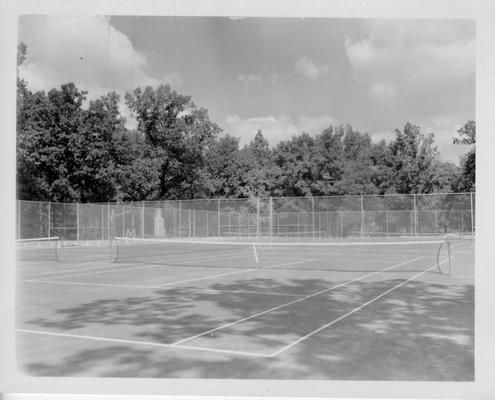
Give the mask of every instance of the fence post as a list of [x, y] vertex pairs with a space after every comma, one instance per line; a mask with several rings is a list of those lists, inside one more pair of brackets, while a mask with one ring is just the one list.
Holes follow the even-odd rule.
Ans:
[[315, 218], [314, 201], [314, 197], [312, 196], [312, 229], [312, 237], [314, 241], [315, 235]]
[[386, 228], [387, 238], [389, 235], [389, 214], [388, 210], [385, 211], [386, 215]]
[[145, 223], [144, 225], [145, 211], [145, 203], [143, 200], [142, 204], [141, 217], [141, 236], [144, 240], [144, 231]]
[[48, 237], [51, 237], [51, 203], [49, 200], [48, 205]]
[[79, 242], [79, 203], [76, 203], [76, 242]]
[[217, 223], [218, 237], [222, 236], [221, 235], [221, 218], [220, 209], [221, 211], [220, 204], [220, 198], [218, 198], [217, 203]]
[[260, 234], [260, 198], [258, 195], [257, 200], [257, 214], [256, 231], [256, 236], [259, 240]]
[[123, 204], [122, 209], [122, 235], [123, 237], [127, 236], [125, 234], [125, 207]]
[[416, 194], [413, 194], [413, 228], [414, 236], [417, 236], [417, 207], [416, 198]]
[[210, 211], [206, 210], [206, 237], [209, 237], [209, 220], [208, 216], [209, 212]]
[[110, 211], [110, 202], [107, 202], [107, 239], [109, 240], [111, 239], [110, 230], [110, 222], [111, 218]]
[[193, 237], [196, 238], [196, 209], [193, 209]]
[[435, 233], [438, 233], [439, 232], [438, 227], [438, 211], [437, 209], [433, 210], [435, 211]]
[[18, 239], [21, 239], [21, 200], [17, 200], [18, 205], [17, 203], [18, 213], [17, 211], [18, 217], [18, 231], [17, 233]]
[[300, 214], [301, 213], [297, 212], [297, 238], [301, 237], [300, 236]]
[[269, 200], [269, 235], [271, 241], [273, 238], [273, 207], [272, 198], [270, 195]]
[[[474, 235], [475, 228], [474, 219], [474, 215], [473, 198], [473, 192], [470, 192], [470, 203], [471, 221], [471, 234]], [[474, 239], [474, 236], [473, 237]]]
[[182, 214], [181, 207], [181, 200], [179, 200], [179, 237], [182, 237], [182, 223], [181, 218]]
[[188, 212], [188, 237], [191, 237], [191, 210], [189, 207]]
[[[242, 214], [237, 213], [238, 227], [238, 237], [242, 237], [242, 229], [241, 224], [242, 220]], [[248, 226], [248, 232], [249, 230], [249, 220], [245, 222]], [[229, 230], [229, 231], [233, 232], [233, 228], [232, 226], [232, 231], [230, 227]]]
[[361, 206], [361, 238], [365, 237], [364, 236], [365, 229], [365, 225], [364, 204], [364, 200], [363, 195], [360, 196]]
[[101, 208], [101, 239], [103, 242], [104, 238], [104, 206], [102, 203]]

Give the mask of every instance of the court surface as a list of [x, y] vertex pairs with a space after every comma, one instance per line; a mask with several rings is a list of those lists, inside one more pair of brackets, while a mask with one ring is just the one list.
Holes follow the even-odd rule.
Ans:
[[378, 380], [473, 381], [474, 375], [474, 242], [466, 240], [451, 245], [451, 275], [438, 272], [436, 251], [420, 246], [413, 246], [396, 251], [385, 245], [363, 248], [339, 247], [330, 252], [324, 247], [267, 247], [258, 249], [258, 264], [249, 247], [203, 246], [170, 247], [160, 253], [138, 246], [124, 248], [117, 264], [105, 246], [83, 246], [64, 249], [64, 260], [57, 262], [49, 257], [33, 257], [33, 248], [19, 253], [17, 265], [17, 355], [19, 368], [27, 374], [38, 376], [105, 376], [109, 377]]

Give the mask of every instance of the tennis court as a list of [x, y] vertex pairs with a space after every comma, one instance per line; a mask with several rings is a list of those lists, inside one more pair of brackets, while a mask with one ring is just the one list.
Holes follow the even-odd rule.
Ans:
[[302, 241], [283, 238], [269, 242], [244, 240], [145, 240], [125, 237], [83, 245], [64, 243], [56, 238], [36, 245], [26, 244], [18, 248], [17, 350], [20, 368], [30, 374], [41, 376], [116, 376], [182, 378], [342, 379], [379, 380], [444, 380], [469, 381], [474, 379], [474, 241], [460, 237], [446, 240], [435, 238], [380, 238]]

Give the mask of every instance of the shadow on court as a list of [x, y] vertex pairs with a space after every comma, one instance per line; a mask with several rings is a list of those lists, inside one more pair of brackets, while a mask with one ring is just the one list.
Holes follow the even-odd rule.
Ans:
[[[125, 343], [19, 333], [20, 365], [29, 374], [39, 376], [102, 376], [176, 378], [231, 378], [298, 379], [470, 381], [474, 379], [474, 289], [472, 285], [448, 282], [434, 283], [414, 280], [272, 358], [263, 358]], [[227, 283], [215, 283], [206, 288], [217, 292], [179, 288], [157, 289], [138, 296], [108, 298], [80, 303], [76, 306], [64, 307], [63, 301], [51, 314], [26, 320], [30, 329], [161, 343], [170, 343], [295, 300], [294, 296], [228, 293], [233, 292], [262, 291], [284, 294], [309, 294], [330, 287], [329, 281], [320, 279], [294, 279], [281, 283], [274, 279], [248, 279], [244, 278]], [[355, 308], [400, 283], [404, 279], [384, 278], [373, 282], [355, 282], [348, 286], [275, 311], [230, 328], [238, 343], [230, 343], [225, 330], [215, 331], [201, 337], [202, 345], [212, 343], [211, 347], [220, 348], [218, 342], [242, 348], [244, 342], [269, 354]]]

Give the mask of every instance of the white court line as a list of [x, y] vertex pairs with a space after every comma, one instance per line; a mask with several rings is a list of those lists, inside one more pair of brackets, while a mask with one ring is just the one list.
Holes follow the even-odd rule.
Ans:
[[195, 339], [199, 337], [234, 325], [256, 317], [262, 315], [266, 314], [271, 312], [305, 300], [313, 297], [349, 284], [353, 282], [361, 280], [365, 278], [382, 272], [388, 270], [416, 261], [425, 257], [421, 256], [386, 268], [379, 271], [375, 271], [361, 276], [351, 280], [346, 281], [334, 286], [303, 297], [297, 299], [292, 301], [269, 309], [255, 314], [223, 325], [203, 332], [187, 338], [178, 341], [173, 344], [179, 344]]
[[245, 269], [247, 270], [236, 271], [219, 274], [213, 275], [209, 275], [204, 277], [194, 278], [186, 280], [170, 282], [165, 284], [162, 284], [158, 286], [159, 288], [171, 286], [183, 283], [193, 282], [203, 280], [215, 278], [225, 276], [244, 273], [251, 272], [254, 270], [252, 269]]
[[55, 281], [51, 280], [24, 280], [21, 282], [36, 283], [56, 284], [65, 285], [69, 285], [92, 286], [115, 287], [138, 288], [143, 288], [156, 289], [160, 286], [131, 285], [123, 284], [110, 284], [96, 283], [74, 282]]
[[[98, 267], [94, 268], [89, 267], [69, 270], [52, 271], [40, 273], [30, 273], [23, 276], [25, 278], [35, 277], [39, 276], [50, 275], [60, 275], [59, 277], [65, 278], [66, 277], [76, 277], [108, 272], [126, 271], [128, 270], [146, 268], [157, 268], [163, 265], [151, 265], [144, 263], [146, 265], [141, 265], [125, 268], [113, 268], [110, 270], [101, 270], [102, 267]], [[72, 274], [73, 272], [77, 272], [80, 271], [88, 271], [87, 273], [81, 274]], [[190, 261], [192, 262], [205, 259], [206, 258], [197, 258]], [[225, 254], [221, 256], [215, 256], [215, 258], [225, 258], [223, 257], [230, 254]], [[171, 260], [170, 262], [176, 262], [181, 260], [177, 257], [175, 260]], [[177, 266], [171, 265], [165, 265], [168, 267], [180, 267], [178, 264]], [[112, 264], [110, 260], [104, 263]], [[220, 268], [230, 268], [228, 267], [217, 267]], [[235, 257], [225, 257], [229, 259]], [[163, 256], [156, 256], [159, 257], [163, 259]], [[132, 264], [127, 262], [124, 264]], [[238, 258], [243, 257], [241, 256], [237, 256]], [[199, 268], [202, 266], [196, 266]]]
[[177, 281], [160, 285], [158, 286], [161, 287], [165, 287], [181, 283], [185, 283], [214, 278], [236, 274], [251, 272], [256, 272], [260, 271], [273, 269], [278, 267], [300, 263], [303, 263], [301, 262], [291, 262], [293, 263], [289, 263], [279, 264], [269, 268], [258, 268], [244, 269], [240, 271], [237, 271], [219, 274], [206, 276], [204, 277], [194, 278], [186, 280], [181, 281]]
[[231, 350], [226, 350], [213, 348], [182, 345], [167, 344], [154, 342], [142, 341], [128, 340], [112, 338], [92, 336], [72, 334], [60, 333], [48, 331], [44, 331], [24, 329], [16, 329], [17, 332], [65, 337], [72, 338], [100, 341], [116, 343], [121, 343], [135, 345], [141, 345], [158, 347], [184, 349], [189, 350], [210, 352], [256, 357], [262, 357], [267, 358], [271, 356], [269, 354], [250, 352]]
[[104, 266], [99, 266], [97, 267], [88, 267], [73, 269], [69, 269], [54, 271], [49, 271], [37, 273], [29, 273], [23, 276], [23, 278], [27, 278], [40, 276], [58, 274], [58, 275], [63, 274], [71, 273], [81, 271], [98, 271], [98, 269], [105, 268]]
[[322, 326], [302, 337], [283, 347], [269, 356], [274, 357], [294, 346], [324, 329], [330, 326], [351, 315], [377, 300], [394, 290], [404, 285], [420, 276], [434, 268], [448, 261], [449, 260], [444, 260], [438, 264], [434, 264], [434, 265], [419, 273], [411, 277], [397, 285], [387, 290], [379, 295], [357, 307], [345, 314]]
[[197, 278], [193, 278], [186, 280], [170, 282], [165, 284], [157, 285], [137, 285], [115, 284], [90, 283], [78, 282], [71, 282], [48, 280], [24, 280], [24, 282], [30, 282], [60, 284], [72, 285], [101, 286], [116, 287], [120, 287], [153, 288], [162, 288], [179, 284], [184, 283], [192, 282], [200, 280], [210, 279], [223, 276], [245, 273], [254, 271], [251, 269], [244, 270], [236, 271], [220, 274], [206, 276]]
[[[103, 273], [107, 272], [122, 271], [126, 271], [134, 269], [145, 268], [157, 268], [161, 265], [147, 265], [145, 262], [144, 265], [135, 266], [127, 268], [114, 268], [110, 270], [100, 270], [105, 267], [99, 267], [93, 268], [89, 267], [85, 268], [81, 268], [70, 270], [52, 271], [36, 273], [29, 273], [23, 276], [24, 278], [28, 278], [46, 275], [59, 275], [63, 278], [69, 278], [89, 275]], [[220, 256], [217, 255], [213, 257], [202, 257], [191, 259], [189, 257], [189, 262], [193, 262], [198, 261], [205, 259], [213, 259], [218, 258], [222, 259], [239, 258], [243, 257], [242, 255], [234, 257], [225, 257], [231, 253], [226, 253]], [[73, 272], [77, 272], [80, 271], [89, 271], [88, 273], [80, 274], [72, 274]], [[181, 261], [181, 258], [177, 258], [169, 261], [170, 262], [176, 262]], [[168, 267], [181, 267], [181, 265], [165, 265]], [[163, 255], [155, 256], [163, 259]], [[230, 268], [227, 266], [223, 267], [217, 267], [220, 268]], [[112, 262], [110, 261], [104, 262], [109, 264]], [[131, 264], [129, 261], [123, 264]], [[198, 269], [202, 266], [197, 266]]]
[[250, 295], [251, 294], [269, 296], [273, 296], [294, 297], [301, 297], [301, 295], [290, 293], [269, 292], [269, 291], [264, 292], [252, 291], [241, 291], [229, 290], [217, 289], [197, 288], [187, 288], [187, 290], [198, 291], [217, 293], [221, 293], [242, 294], [246, 294]]
[[[45, 283], [58, 284], [73, 285], [96, 286], [118, 287], [141, 288], [163, 288], [176, 285], [176, 284], [185, 283], [225, 276], [236, 274], [258, 271], [260, 271], [267, 268], [256, 268], [254, 269], [245, 269], [238, 271], [234, 271], [226, 273], [205, 276], [203, 277], [193, 278], [186, 280], [170, 282], [165, 284], [157, 285], [138, 285], [116, 284], [91, 283], [77, 282], [73, 282], [50, 280], [29, 280], [25, 279], [24, 282], [37, 283]], [[282, 266], [295, 264], [304, 262], [294, 262], [292, 263], [288, 263], [276, 265], [269, 269], [276, 268]], [[122, 269], [118, 270], [113, 270], [111, 271], [121, 271]]]

